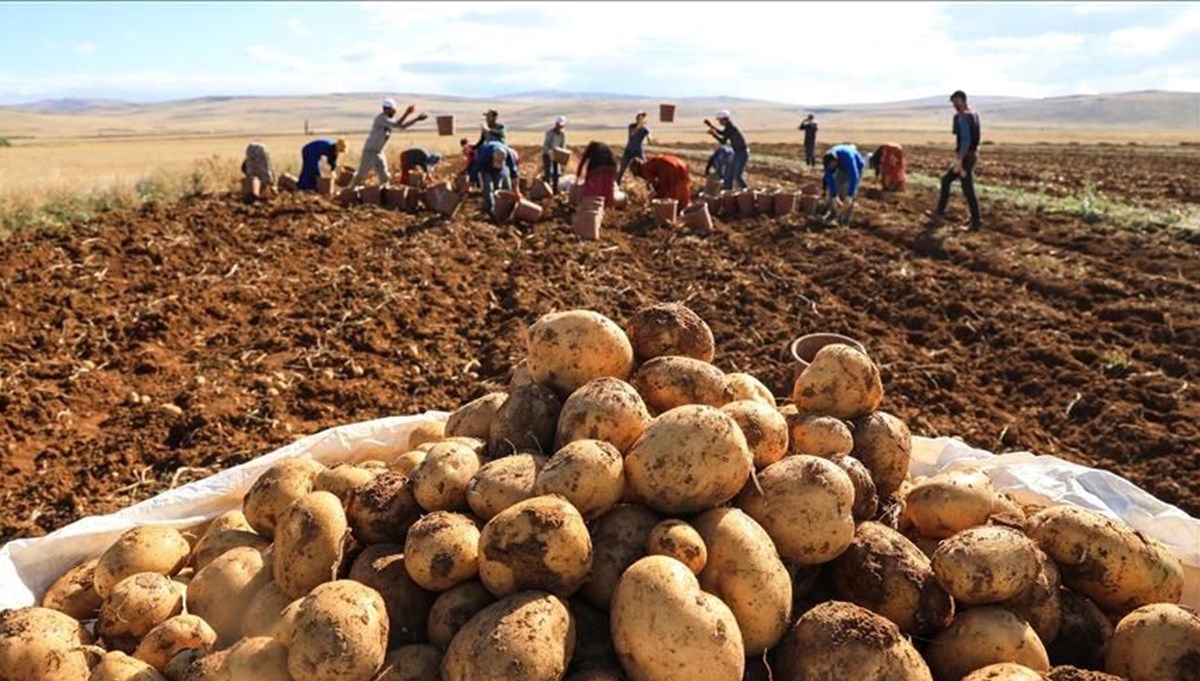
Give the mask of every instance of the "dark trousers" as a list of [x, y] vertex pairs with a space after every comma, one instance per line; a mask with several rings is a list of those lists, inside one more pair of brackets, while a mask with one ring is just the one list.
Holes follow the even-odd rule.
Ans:
[[811, 142], [805, 141], [805, 148], [806, 164], [810, 167], [815, 166], [815, 140]]
[[544, 181], [550, 184], [554, 193], [558, 194], [559, 181], [561, 169], [561, 165], [555, 162], [549, 154], [543, 154], [542, 158], [543, 162], [543, 177]]
[[976, 164], [976, 157], [972, 154], [966, 157], [963, 162], [963, 173], [960, 175], [950, 168], [941, 178], [941, 192], [936, 213], [940, 215], [944, 214], [948, 202], [952, 184], [958, 178], [961, 182], [961, 187], [969, 207], [972, 225], [977, 225], [981, 223], [980, 209], [974, 186], [973, 171]]

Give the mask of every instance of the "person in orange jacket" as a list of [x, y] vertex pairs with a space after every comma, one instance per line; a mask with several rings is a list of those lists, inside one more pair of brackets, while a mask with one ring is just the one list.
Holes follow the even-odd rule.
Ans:
[[882, 145], [871, 154], [868, 163], [870, 168], [874, 169], [877, 177], [881, 177], [881, 187], [887, 191], [904, 191], [906, 184], [906, 166], [904, 152], [899, 144], [887, 143]]
[[690, 204], [690, 172], [686, 163], [676, 156], [665, 154], [651, 155], [644, 161], [636, 158], [631, 161], [630, 168], [634, 175], [647, 181], [654, 192], [654, 199], [677, 199], [679, 210]]

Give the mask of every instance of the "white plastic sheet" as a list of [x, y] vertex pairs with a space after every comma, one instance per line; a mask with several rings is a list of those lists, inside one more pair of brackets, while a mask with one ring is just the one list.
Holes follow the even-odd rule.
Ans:
[[[417, 416], [391, 417], [336, 427], [299, 440], [252, 461], [167, 492], [113, 514], [82, 519], [41, 538], [14, 540], [0, 548], [0, 609], [33, 605], [55, 578], [80, 561], [99, 554], [124, 531], [140, 524], [163, 524], [182, 529], [193, 527], [228, 510], [238, 508], [245, 491], [268, 466], [285, 457], [313, 458], [328, 465], [391, 457], [408, 450], [410, 433], [420, 424], [447, 419], [446, 412], [428, 412]], [[997, 456], [950, 438], [915, 438], [911, 469], [915, 476], [971, 466], [987, 472], [998, 491], [1008, 492], [1023, 503], [1071, 503], [1127, 521], [1134, 528], [1165, 543], [1182, 559], [1186, 569], [1183, 603], [1200, 609], [1200, 522], [1115, 475], [1051, 457], [1020, 453]]]

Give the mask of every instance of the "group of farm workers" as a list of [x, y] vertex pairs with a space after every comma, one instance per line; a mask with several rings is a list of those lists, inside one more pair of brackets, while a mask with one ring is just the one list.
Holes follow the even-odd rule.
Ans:
[[[645, 148], [651, 137], [646, 111], [638, 111], [627, 129], [628, 138], [619, 158], [604, 142], [591, 141], [583, 152], [575, 174], [583, 197], [599, 196], [612, 205], [626, 171], [647, 182], [656, 199], [675, 199], [681, 209], [691, 203], [690, 169], [684, 160], [669, 154], [646, 155]], [[839, 143], [826, 150], [821, 157], [827, 218], [849, 225], [865, 169], [873, 169], [884, 191], [903, 191], [907, 181], [904, 149], [896, 143], [883, 144], [866, 157], [851, 143]], [[468, 181], [459, 188], [464, 194], [472, 185], [481, 189], [483, 212], [494, 218], [496, 190], [505, 189], [520, 193], [518, 152], [507, 144], [506, 128], [495, 109], [486, 111], [477, 142], [460, 139]], [[956, 138], [956, 160], [942, 177], [938, 206], [925, 214], [932, 223], [941, 223], [954, 180], [959, 180], [970, 211], [969, 231], [980, 230], [981, 217], [972, 179], [980, 142], [979, 116], [968, 105], [965, 93], [957, 91], [950, 97], [955, 110], [952, 131]], [[393, 132], [408, 129], [429, 117], [409, 104], [397, 119], [397, 105], [393, 99], [385, 99], [370, 128], [351, 186], [361, 185], [373, 172], [383, 185], [392, 180], [384, 150]], [[746, 139], [726, 109], [716, 113], [716, 124], [704, 119], [708, 134], [719, 143], [705, 167], [705, 176], [720, 178], [722, 189], [748, 189], [746, 170], [751, 155]], [[316, 190], [322, 159], [332, 171], [347, 148], [344, 138], [312, 140], [301, 149], [302, 169], [296, 185], [299, 190]], [[560, 115], [545, 132], [541, 149], [542, 180], [557, 194], [563, 176], [560, 155], [566, 147], [566, 118]], [[421, 148], [410, 148], [399, 154], [400, 182], [407, 185], [416, 170], [430, 176], [444, 157]], [[248, 146], [243, 172], [269, 185], [274, 184], [274, 174], [265, 148], [257, 142]], [[804, 133], [804, 164], [813, 168], [816, 158], [817, 121], [809, 113], [798, 128]]]

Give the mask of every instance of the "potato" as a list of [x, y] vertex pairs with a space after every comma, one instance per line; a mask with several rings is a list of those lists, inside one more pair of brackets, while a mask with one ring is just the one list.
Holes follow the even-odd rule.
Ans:
[[701, 405], [687, 405], [670, 410], [656, 417], [630, 449], [625, 458], [626, 480], [634, 496], [656, 510], [674, 514], [689, 514], [717, 506], [733, 498], [745, 483], [752, 469], [753, 457], [740, 428], [732, 418], [718, 409]]
[[674, 558], [684, 564], [695, 574], [699, 575], [707, 563], [708, 554], [705, 542], [695, 528], [680, 519], [669, 519], [656, 524], [651, 530], [646, 541], [646, 555], [662, 555]]
[[1042, 674], [1022, 665], [1014, 663], [997, 663], [977, 670], [964, 677], [961, 681], [1044, 681]]
[[755, 468], [761, 468], [767, 466], [783, 458], [788, 453], [789, 437], [787, 421], [774, 407], [755, 400], [744, 400], [729, 403], [723, 406], [722, 410], [737, 422], [746, 440], [753, 457]]
[[829, 459], [845, 472], [850, 478], [855, 490], [854, 505], [852, 509], [852, 514], [856, 522], [860, 522], [877, 518], [879, 503], [876, 487], [870, 473], [862, 463], [852, 456], [839, 456]]
[[324, 491], [332, 493], [339, 498], [343, 505], [347, 505], [356, 488], [368, 483], [375, 478], [378, 472], [370, 470], [359, 465], [347, 464], [340, 464], [320, 471], [314, 481], [313, 491]]
[[296, 617], [304, 599], [297, 599], [290, 603], [281, 611], [279, 621], [273, 630], [272, 637], [284, 645], [287, 646], [291, 644], [291, 638], [294, 628]]
[[601, 377], [588, 382], [572, 393], [565, 401], [560, 412], [556, 430], [555, 445], [559, 449], [575, 440], [590, 439], [607, 441], [623, 453], [627, 451], [650, 423], [651, 417], [644, 401], [632, 385], [619, 379], [608, 377]]
[[136, 647], [134, 657], [148, 664], [159, 671], [163, 671], [172, 658], [184, 649], [199, 649], [207, 653], [213, 650], [217, 642], [217, 634], [209, 624], [194, 614], [180, 614], [165, 620], [149, 631]]
[[[350, 531], [346, 515], [337, 497], [328, 492], [313, 492], [295, 501], [279, 519], [274, 548], [273, 577], [282, 590], [292, 598], [301, 598], [319, 584], [334, 580], [341, 566]], [[375, 480], [367, 487], [374, 487]], [[364, 495], [356, 494], [356, 499]]]
[[404, 564], [411, 578], [424, 589], [435, 592], [445, 591], [458, 584], [475, 578], [478, 574], [478, 557], [480, 532], [473, 519], [465, 515], [444, 511], [437, 511], [423, 517], [412, 525], [407, 535], [404, 551]]
[[204, 534], [214, 533], [223, 530], [240, 530], [253, 532], [253, 529], [240, 509], [235, 509], [220, 514], [207, 523], [204, 527], [204, 531], [201, 537], [201, 541]]
[[245, 547], [254, 549], [265, 553], [271, 545], [270, 540], [252, 531], [233, 529], [224, 529], [206, 532], [197, 544], [192, 555], [192, 567], [196, 570], [202, 569], [218, 557], [231, 549]]
[[383, 671], [373, 681], [430, 681], [439, 679], [440, 675], [441, 652], [437, 647], [425, 644], [403, 646], [389, 652], [386, 656]]
[[1193, 610], [1169, 603], [1160, 603], [1139, 607], [1121, 619], [1115, 628], [1105, 658], [1104, 671], [1134, 681], [1173, 681], [1196, 678], [1200, 673], [1197, 664], [1200, 660], [1200, 616]]
[[993, 505], [991, 514], [988, 522], [1024, 530], [1026, 518], [1023, 508], [1008, 493], [995, 493], [993, 497]]
[[1096, 602], [1103, 609], [1119, 615], [1152, 603], [1177, 603], [1183, 593], [1183, 569], [1180, 560], [1160, 543], [1137, 532], [1128, 526], [1091, 511], [1076, 507], [1055, 506], [1036, 513], [1027, 522], [1027, 533], [1059, 566], [1063, 583]]
[[162, 525], [143, 525], [124, 532], [99, 558], [93, 573], [93, 586], [101, 598], [106, 598], [117, 583], [134, 574], [151, 572], [166, 576], [174, 575], [186, 565], [191, 548], [184, 536], [178, 530]]
[[[87, 677], [87, 681], [166, 681], [165, 677], [152, 666], [143, 661], [119, 651], [111, 651], [102, 655], [98, 663]], [[55, 679], [62, 678], [56, 675]]]
[[1001, 603], [1022, 618], [1028, 621], [1050, 652], [1050, 645], [1057, 639], [1062, 617], [1062, 600], [1060, 592], [1060, 576], [1057, 566], [1041, 549], [1035, 549], [1038, 566], [1038, 574], [1033, 584], [1015, 596]]
[[524, 590], [544, 590], [566, 597], [578, 590], [592, 569], [592, 543], [582, 516], [570, 503], [558, 496], [540, 496], [518, 503], [489, 520], [484, 527], [479, 540], [479, 574], [482, 582], [493, 594], [502, 597]]
[[927, 636], [939, 630], [949, 622], [953, 612], [953, 605], [949, 595], [935, 577], [929, 559], [911, 542], [895, 530], [875, 522], [864, 522], [856, 528], [853, 541], [844, 553], [830, 563], [830, 575], [838, 597], [866, 608], [894, 622], [903, 634], [914, 636]]
[[659, 521], [659, 516], [641, 505], [624, 504], [616, 507], [595, 521], [591, 529], [594, 554], [591, 574], [580, 590], [580, 595], [592, 605], [605, 611], [609, 610], [612, 595], [621, 576], [629, 566], [646, 555], [646, 544], [650, 533]]
[[495, 601], [495, 596], [478, 581], [470, 581], [458, 585], [438, 595], [431, 608], [428, 609], [428, 641], [444, 651], [460, 628], [476, 614]]
[[365, 545], [398, 541], [404, 537], [410, 527], [421, 516], [415, 493], [415, 484], [407, 477], [399, 473], [387, 472], [377, 475], [367, 483], [356, 488], [345, 508], [345, 517], [356, 539]]
[[474, 514], [486, 522], [500, 512], [519, 502], [532, 497], [537, 474], [547, 461], [547, 457], [531, 454], [517, 454], [488, 462], [480, 467], [468, 482], [466, 496], [468, 505]]
[[826, 415], [846, 420], [854, 419], [877, 409], [883, 397], [883, 389], [878, 367], [866, 354], [850, 346], [838, 344], [832, 344], [823, 347], [817, 352], [809, 366], [804, 369], [794, 382], [792, 400], [800, 412], [805, 412]]
[[389, 622], [383, 599], [375, 590], [351, 580], [339, 580], [318, 585], [301, 601], [287, 646], [287, 667], [294, 679], [308, 681], [344, 681], [355, 680], [370, 681], [383, 665], [387, 647]]
[[427, 623], [434, 600], [434, 595], [419, 586], [410, 576], [406, 564], [403, 545], [378, 544], [366, 548], [354, 561], [348, 575], [349, 579], [375, 590], [383, 600], [389, 623], [388, 648], [425, 641]]
[[262, 535], [272, 539], [278, 519], [293, 502], [311, 492], [317, 475], [324, 469], [323, 465], [311, 459], [284, 459], [274, 464], [255, 481], [243, 498], [243, 511], [248, 522], [255, 531]]
[[411, 478], [412, 474], [416, 469], [423, 462], [427, 455], [427, 451], [418, 450], [415, 450], [405, 453], [396, 458], [389, 467], [389, 470], [406, 476]]
[[102, 599], [96, 591], [93, 582], [95, 568], [100, 558], [94, 558], [82, 562], [69, 570], [57, 579], [47, 590], [42, 599], [41, 606], [59, 611], [78, 620], [94, 619], [99, 609]]
[[6, 681], [85, 681], [89, 674], [88, 660], [82, 646], [92, 644], [92, 637], [79, 621], [59, 611], [37, 606], [0, 610], [0, 673]]
[[702, 514], [693, 521], [708, 551], [708, 561], [698, 576], [701, 587], [707, 592], [717, 596], [729, 607], [737, 622], [746, 655], [759, 655], [776, 644], [786, 634], [792, 606], [792, 587], [791, 578], [767, 534], [759, 524], [741, 510], [733, 508], [717, 508]]
[[436, 444], [447, 443], [465, 446], [478, 456], [482, 461], [487, 449], [487, 443], [485, 439], [462, 436], [456, 436], [447, 438], [437, 443], [431, 444], [426, 452], [431, 451]]
[[622, 455], [614, 445], [599, 440], [577, 440], [566, 445], [553, 455], [537, 475], [534, 487], [534, 496], [555, 494], [560, 495], [573, 505], [586, 520], [590, 520], [608, 511], [620, 501], [624, 493], [625, 481]]
[[927, 681], [931, 678], [929, 670], [916, 650], [892, 622], [857, 605], [838, 601], [829, 601], [814, 607], [798, 619], [771, 656], [774, 679], [885, 679], [901, 681]]
[[1009, 528], [994, 526], [982, 526], [962, 531], [941, 542], [931, 558], [932, 568], [938, 580], [958, 603], [968, 605], [998, 603], [1012, 598], [1034, 585], [1040, 571], [1036, 544], [1018, 531]]
[[230, 681], [294, 681], [288, 669], [288, 648], [274, 639], [269, 637], [243, 638], [230, 648], [224, 665]]
[[638, 363], [644, 363], [660, 356], [675, 355], [693, 358], [705, 362], [711, 362], [715, 355], [715, 346], [711, 329], [698, 315], [684, 305], [676, 303], [661, 303], [643, 307], [636, 311], [626, 324], [626, 331]]
[[162, 575], [150, 571], [133, 575], [117, 583], [103, 601], [96, 624], [96, 631], [109, 648], [132, 653], [140, 639], [160, 623], [182, 611], [185, 587]]
[[512, 368], [511, 373], [507, 387], [510, 392], [522, 386], [533, 383], [534, 381], [528, 367], [528, 360], [522, 359]]
[[[265, 564], [263, 554], [251, 548], [244, 547], [233, 549], [219, 557], [197, 573], [188, 589], [187, 598], [188, 611], [200, 617], [214, 629], [222, 643], [227, 644], [237, 639], [241, 633], [246, 608], [260, 589], [264, 588], [271, 579], [271, 567]], [[276, 567], [280, 564], [278, 555], [273, 561]]]
[[1060, 587], [1059, 594], [1061, 617], [1057, 636], [1048, 644], [1048, 651], [1051, 662], [1056, 665], [1071, 665], [1092, 669], [1103, 668], [1104, 659], [1114, 628], [1108, 618], [1091, 600], [1068, 589]]
[[734, 372], [725, 375], [723, 393], [726, 404], [737, 401], [750, 400], [760, 402], [774, 408], [778, 405], [772, 392], [760, 381], [748, 373]]
[[834, 417], [805, 413], [798, 413], [784, 417], [788, 427], [789, 454], [802, 454], [830, 458], [849, 454], [853, 448], [853, 439], [850, 429], [843, 420]]
[[666, 556], [647, 556], [633, 563], [620, 579], [612, 598], [611, 623], [613, 641], [623, 669], [635, 681], [740, 681], [745, 667], [745, 655], [738, 623], [732, 611], [717, 597], [703, 591], [696, 577], [680, 562]]
[[906, 496], [904, 512], [920, 535], [937, 539], [944, 539], [964, 530], [986, 524], [991, 512], [994, 494], [990, 480], [986, 474], [976, 471], [951, 471], [932, 476], [915, 484]]
[[687, 357], [675, 356], [661, 356], [646, 362], [632, 375], [630, 382], [642, 397], [652, 414], [659, 414], [677, 407], [692, 404], [700, 404], [716, 407], [725, 405], [724, 388], [724, 372], [707, 362]]
[[445, 428], [445, 436], [449, 437], [458, 436], [464, 436], [485, 439], [489, 437], [491, 425], [500, 408], [510, 395], [506, 392], [491, 392], [460, 407], [449, 415]]
[[752, 485], [747, 485], [735, 504], [744, 510], [764, 528], [784, 560], [801, 565], [813, 565], [830, 561], [842, 553], [852, 542], [854, 534], [852, 510], [854, 502], [854, 487], [848, 475], [828, 459], [796, 454], [771, 465], [757, 475], [762, 494]]
[[430, 449], [426, 457], [412, 474], [412, 492], [418, 504], [427, 511], [446, 510], [458, 511], [467, 509], [466, 496], [467, 487], [472, 477], [479, 469], [481, 462], [479, 455], [465, 444], [456, 442], [442, 442]]
[[956, 681], [974, 671], [996, 663], [1010, 662], [1020, 664], [1036, 671], [1047, 671], [1050, 666], [1044, 646], [1028, 623], [1007, 609], [997, 606], [977, 606], [957, 613], [949, 626], [936, 635], [926, 652], [926, 658], [936, 681]]
[[529, 374], [536, 383], [550, 386], [562, 396], [568, 395], [589, 381], [604, 376], [627, 379], [633, 368], [633, 349], [624, 331], [610, 319], [596, 312], [585, 310], [574, 310], [544, 315], [530, 327], [527, 343], [527, 357]]
[[486, 607], [467, 622], [454, 637], [442, 659], [441, 674], [442, 681], [489, 681], [506, 678], [561, 680], [571, 660], [575, 638], [575, 625], [565, 602], [553, 595], [539, 591], [528, 591], [506, 597]]
[[176, 655], [167, 666], [164, 675], [171, 681], [231, 681], [225, 666], [229, 651], [225, 649], [205, 655], [199, 650], [185, 650]]
[[244, 615], [240, 632], [240, 637], [251, 638], [269, 636], [275, 636], [279, 631], [281, 625], [283, 610], [292, 603], [297, 601], [286, 594], [278, 584], [272, 580], [268, 582], [259, 589], [250, 600]]
[[556, 428], [563, 405], [553, 390], [539, 384], [531, 384], [514, 390], [499, 408], [491, 422], [486, 450], [490, 458], [494, 459], [522, 452], [542, 454], [553, 451]]
[[405, 448], [405, 450], [410, 451], [415, 450], [425, 445], [437, 442], [445, 438], [445, 422], [437, 421], [422, 421], [415, 425], [410, 432]]
[[881, 496], [889, 496], [898, 489], [908, 472], [912, 448], [912, 435], [906, 424], [900, 419], [886, 412], [878, 411], [859, 419], [853, 430], [853, 449], [850, 454], [864, 463], [870, 472]]
[[1071, 666], [1055, 666], [1043, 677], [1048, 681], [1124, 681], [1119, 677], [1101, 672], [1090, 670], [1081, 669]]

